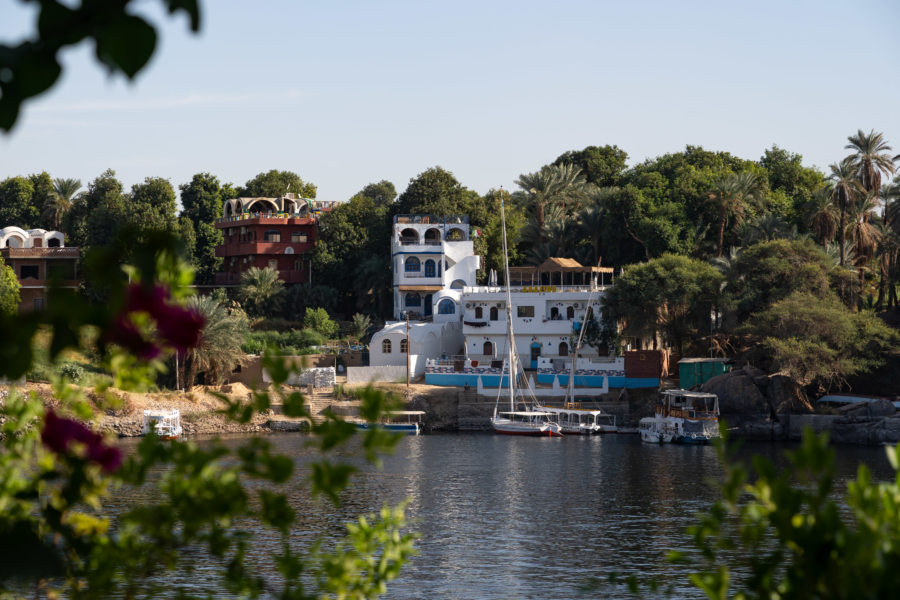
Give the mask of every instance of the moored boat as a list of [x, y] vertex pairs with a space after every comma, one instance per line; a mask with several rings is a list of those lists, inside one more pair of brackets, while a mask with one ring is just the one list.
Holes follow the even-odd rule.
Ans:
[[359, 429], [370, 429], [374, 427], [392, 431], [407, 433], [413, 435], [417, 435], [422, 432], [423, 426], [424, 411], [388, 411], [383, 415], [381, 420], [377, 423], [357, 422], [356, 424]]
[[179, 438], [183, 432], [180, 420], [180, 411], [176, 409], [143, 410], [143, 421], [142, 434], [147, 435], [152, 432], [164, 440], [175, 440]]
[[614, 433], [618, 431], [616, 424], [615, 416], [598, 409], [583, 408], [570, 403], [563, 407], [541, 405], [539, 410], [549, 413], [555, 422], [559, 424], [563, 434], [590, 435], [604, 433]]
[[719, 411], [718, 399], [715, 394], [678, 389], [671, 389], [662, 392], [656, 406], [655, 416], [642, 418], [639, 425], [642, 441], [658, 443], [707, 444], [714, 439], [720, 437], [718, 421]]

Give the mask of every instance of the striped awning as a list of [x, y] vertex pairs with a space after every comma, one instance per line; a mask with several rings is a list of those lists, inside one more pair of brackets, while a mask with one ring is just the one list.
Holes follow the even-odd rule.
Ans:
[[440, 291], [444, 288], [439, 285], [400, 285], [398, 287], [400, 291], [411, 292], [435, 292]]

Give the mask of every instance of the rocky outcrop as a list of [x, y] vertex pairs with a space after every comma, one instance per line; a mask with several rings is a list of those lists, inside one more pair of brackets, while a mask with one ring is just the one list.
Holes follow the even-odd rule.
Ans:
[[801, 439], [804, 428], [819, 432], [829, 432], [832, 441], [837, 443], [860, 444], [897, 443], [900, 439], [900, 418], [895, 418], [896, 410], [892, 402], [881, 399], [846, 406], [827, 414], [816, 414], [803, 389], [787, 377], [768, 374], [749, 365], [713, 378], [702, 385], [702, 391], [716, 394], [719, 399], [721, 418], [736, 435], [752, 439]]

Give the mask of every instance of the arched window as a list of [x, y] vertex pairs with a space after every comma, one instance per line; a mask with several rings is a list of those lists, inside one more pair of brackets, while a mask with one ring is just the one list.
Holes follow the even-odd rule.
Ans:
[[498, 319], [498, 311], [497, 307], [491, 307], [490, 309], [489, 316], [491, 321], [497, 321]]
[[414, 256], [406, 258], [405, 265], [405, 272], [419, 272], [421, 268], [421, 264], [420, 259]]
[[417, 231], [412, 228], [406, 228], [400, 232], [400, 244], [418, 244], [419, 240], [419, 236]]
[[559, 356], [568, 356], [569, 354], [569, 348], [567, 343], [562, 341], [559, 345]]
[[474, 314], [476, 319], [480, 319], [483, 318], [483, 308], [480, 306], [476, 307], [475, 308]]
[[385, 339], [382, 343], [382, 352], [385, 354], [392, 353], [391, 342], [389, 339]]
[[492, 342], [488, 341], [485, 341], [483, 347], [483, 354], [487, 356], [493, 356], [493, 346]]
[[438, 314], [455, 314], [455, 303], [452, 299], [445, 298], [440, 301], [438, 305]]
[[464, 280], [458, 279], [452, 282], [450, 288], [456, 290], [461, 290], [466, 286], [466, 282]]
[[400, 353], [407, 353], [408, 349], [408, 342], [405, 338], [401, 340], [400, 345]]
[[567, 321], [568, 320], [573, 320], [574, 318], [575, 312], [574, 307], [570, 306], [568, 306], [566, 310]]
[[431, 245], [439, 245], [441, 241], [441, 236], [440, 231], [436, 228], [429, 228], [424, 235], [424, 243]]
[[444, 238], [448, 241], [461, 241], [465, 240], [465, 235], [463, 230], [454, 227], [449, 230]]
[[60, 247], [60, 240], [57, 238], [51, 238], [48, 242], [48, 247]]
[[411, 293], [406, 295], [405, 305], [409, 307], [417, 307], [421, 306], [421, 301], [422, 303], [421, 296], [417, 293]]
[[551, 310], [550, 319], [555, 320], [559, 319], [559, 311], [557, 307], [552, 307]]
[[436, 268], [434, 260], [430, 259], [425, 261], [424, 268], [424, 277], [435, 277], [436, 273], [435, 272]]

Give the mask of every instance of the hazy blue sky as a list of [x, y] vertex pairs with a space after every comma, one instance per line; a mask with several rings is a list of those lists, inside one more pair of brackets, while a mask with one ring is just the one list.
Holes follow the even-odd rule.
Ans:
[[[859, 129], [881, 131], [900, 154], [900, 4], [896, 0], [632, 1], [628, 2], [412, 1], [325, 2], [221, 0], [204, 2], [202, 34], [190, 35], [186, 19], [165, 17], [152, 0], [143, 1], [160, 27], [161, 42], [152, 63], [133, 84], [107, 74], [90, 59], [94, 48], [85, 44], [65, 54], [66, 73], [53, 91], [27, 106], [13, 134], [0, 137], [0, 178], [45, 170], [55, 177], [78, 177], [85, 183], [112, 167], [128, 187], [148, 176], [163, 176], [177, 186], [203, 170], [238, 184], [269, 168], [291, 170], [319, 186], [319, 199], [345, 200], [368, 183], [388, 178], [402, 192], [411, 177], [436, 164], [450, 170], [465, 185], [481, 193], [498, 186], [513, 188], [518, 174], [535, 171], [566, 150], [614, 143], [628, 152], [630, 164], [693, 144], [757, 160], [772, 143], [803, 155], [805, 164], [823, 168], [844, 156], [846, 137]], [[31, 8], [16, 0], [0, 0], [0, 41], [19, 40], [33, 29]]]

